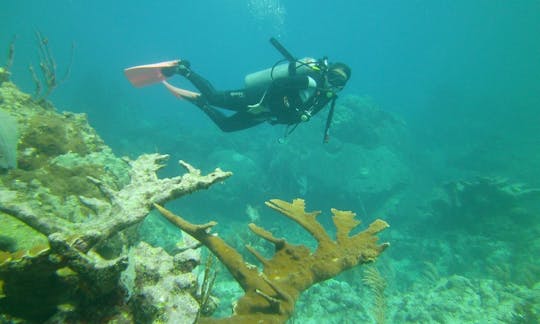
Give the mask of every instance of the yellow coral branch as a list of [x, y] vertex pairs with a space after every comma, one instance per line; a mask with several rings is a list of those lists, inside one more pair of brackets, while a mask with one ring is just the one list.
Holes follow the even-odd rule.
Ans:
[[[337, 240], [333, 241], [316, 218], [320, 211], [306, 212], [304, 201], [298, 198], [291, 203], [276, 199], [272, 199], [265, 204], [298, 223], [318, 240], [319, 245], [314, 252], [302, 245], [291, 245], [286, 240], [274, 237], [270, 232], [253, 224], [248, 225], [254, 233], [275, 245], [275, 253], [271, 259], [266, 259], [251, 246], [246, 247], [264, 266], [261, 274], [255, 266], [246, 264], [241, 255], [224, 242], [221, 238], [208, 233], [208, 229], [216, 224], [211, 222], [203, 225], [192, 224], [156, 205], [157, 209], [176, 225], [197, 239], [211, 250], [224, 264], [245, 291], [245, 295], [236, 302], [233, 316], [222, 322], [245, 323], [284, 323], [292, 314], [295, 302], [303, 291], [316, 283], [330, 278], [356, 265], [373, 261], [389, 244], [377, 244], [377, 239], [374, 235], [389, 226], [383, 220], [376, 220], [365, 230], [350, 237], [348, 233], [361, 223], [354, 219], [355, 213], [348, 211], [332, 210], [338, 234]], [[204, 323], [221, 321], [210, 319], [200, 319]]]
[[320, 211], [306, 212], [304, 200], [300, 199], [295, 199], [292, 204], [278, 199], [272, 199], [264, 203], [269, 207], [281, 213], [296, 222], [309, 232], [319, 243], [332, 241], [320, 223], [316, 221], [316, 217], [322, 212]]

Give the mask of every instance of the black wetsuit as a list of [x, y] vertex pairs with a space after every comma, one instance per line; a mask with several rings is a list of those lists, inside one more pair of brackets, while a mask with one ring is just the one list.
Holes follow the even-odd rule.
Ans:
[[[269, 86], [260, 88], [249, 88], [231, 91], [218, 91], [206, 79], [191, 70], [186, 78], [201, 92], [201, 96], [193, 102], [224, 132], [232, 132], [252, 127], [266, 121], [272, 124], [279, 124], [292, 125], [308, 119], [324, 108], [335, 95], [321, 89], [325, 79], [318, 74], [306, 75], [297, 75], [274, 79]], [[228, 115], [216, 108], [216, 107], [234, 111], [233, 115]], [[261, 106], [255, 107], [259, 102]], [[310, 76], [312, 83], [310, 87]]]

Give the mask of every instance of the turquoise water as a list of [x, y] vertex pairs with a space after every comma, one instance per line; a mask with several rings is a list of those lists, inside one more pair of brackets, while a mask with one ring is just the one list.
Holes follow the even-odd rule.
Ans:
[[[375, 265], [387, 283], [385, 315], [387, 323], [507, 323], [531, 323], [538, 322], [540, 298], [540, 193], [540, 135], [540, 1], [388, 1], [383, 3], [342, 1], [219, 0], [144, 2], [23, 1], [4, 0], [0, 6], [2, 64], [7, 58], [8, 45], [16, 34], [12, 80], [27, 93], [35, 90], [27, 64], [38, 62], [34, 34], [37, 30], [47, 37], [61, 76], [66, 70], [74, 44], [73, 63], [68, 77], [48, 98], [61, 110], [87, 113], [91, 124], [118, 155], [134, 157], [146, 152], [170, 153], [172, 161], [184, 159], [207, 173], [217, 167], [235, 172], [224, 184], [171, 203], [169, 207], [195, 222], [219, 221], [218, 232], [239, 246], [251, 238], [239, 236], [251, 218], [296, 243], [312, 244], [306, 234], [264, 206], [264, 200], [304, 198], [310, 210], [323, 210], [320, 221], [331, 232], [330, 207], [355, 211], [365, 224], [380, 217], [392, 224], [380, 237], [392, 245]], [[274, 35], [295, 55], [324, 57], [350, 64], [354, 75], [339, 99], [330, 144], [321, 144], [325, 113], [300, 127], [281, 144], [284, 127], [264, 125], [234, 134], [221, 133], [197, 108], [176, 99], [159, 86], [135, 89], [126, 81], [122, 72], [125, 67], [187, 57], [195, 69], [222, 89], [242, 87], [244, 75], [273, 65], [281, 56], [267, 40]], [[362, 280], [362, 266], [307, 291], [298, 303], [294, 322], [342, 323], [375, 320], [372, 294]], [[223, 315], [237, 289], [225, 275], [214, 292], [224, 301], [219, 311]], [[180, 171], [172, 162], [162, 175], [173, 176]], [[149, 242], [166, 245], [170, 243], [147, 232]], [[171, 82], [181, 86], [190, 86], [178, 77]]]

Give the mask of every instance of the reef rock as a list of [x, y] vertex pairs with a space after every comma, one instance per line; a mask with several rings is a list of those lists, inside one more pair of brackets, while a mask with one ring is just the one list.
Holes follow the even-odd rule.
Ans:
[[333, 120], [332, 129], [332, 135], [343, 142], [359, 145], [366, 148], [371, 149], [384, 145], [403, 150], [404, 146], [409, 142], [410, 135], [405, 122], [396, 116], [377, 107], [369, 98], [358, 96], [349, 95], [339, 100]]
[[129, 267], [123, 274], [123, 281], [129, 290], [130, 304], [137, 322], [146, 323], [194, 323], [199, 309], [199, 304], [194, 298], [197, 288], [197, 277], [191, 272], [184, 272], [175, 259], [160, 248], [154, 248], [142, 241], [137, 246], [132, 248], [129, 254]]
[[217, 169], [206, 176], [186, 162], [179, 162], [187, 172], [181, 176], [159, 179], [156, 173], [169, 156], [158, 154], [143, 155], [134, 160], [117, 158], [89, 124], [84, 114], [58, 113], [51, 104], [43, 100], [35, 101], [30, 95], [20, 92], [12, 82], [5, 81], [0, 84], [0, 111], [18, 122], [17, 168], [0, 170], [0, 306], [0, 320], [40, 322], [50, 321], [63, 322], [97, 322], [117, 316], [130, 319], [132, 312], [126, 303], [125, 287], [120, 282], [121, 273], [129, 266], [127, 251], [134, 241], [131, 229], [145, 218], [156, 203], [163, 203], [208, 187], [229, 177], [231, 173]]

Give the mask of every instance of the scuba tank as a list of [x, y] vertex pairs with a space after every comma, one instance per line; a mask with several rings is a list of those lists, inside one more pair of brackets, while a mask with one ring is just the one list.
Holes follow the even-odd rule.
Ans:
[[[283, 63], [283, 60], [276, 63], [273, 67], [246, 75], [245, 80], [245, 84], [246, 88], [261, 88], [268, 87], [273, 80], [277, 78], [291, 76], [298, 74], [303, 75], [308, 74], [311, 72], [321, 72], [325, 73], [328, 65], [327, 57], [320, 61], [308, 57], [298, 60], [276, 39], [272, 37], [270, 40], [271, 44], [280, 52], [288, 63]], [[333, 117], [337, 95], [334, 94], [332, 98], [331, 106], [328, 114], [324, 131], [323, 142], [324, 143], [328, 142], [331, 123]], [[287, 129], [285, 137], [292, 132], [299, 124], [298, 122], [291, 131]], [[306, 121], [310, 118], [307, 115], [302, 117], [302, 121]]]
[[306, 57], [294, 62], [293, 70], [291, 70], [291, 62], [277, 64], [272, 67], [246, 75], [244, 81], [245, 87], [251, 89], [268, 87], [274, 79], [286, 77], [294, 75], [305, 75], [320, 70], [318, 61], [315, 59], [310, 57]]

